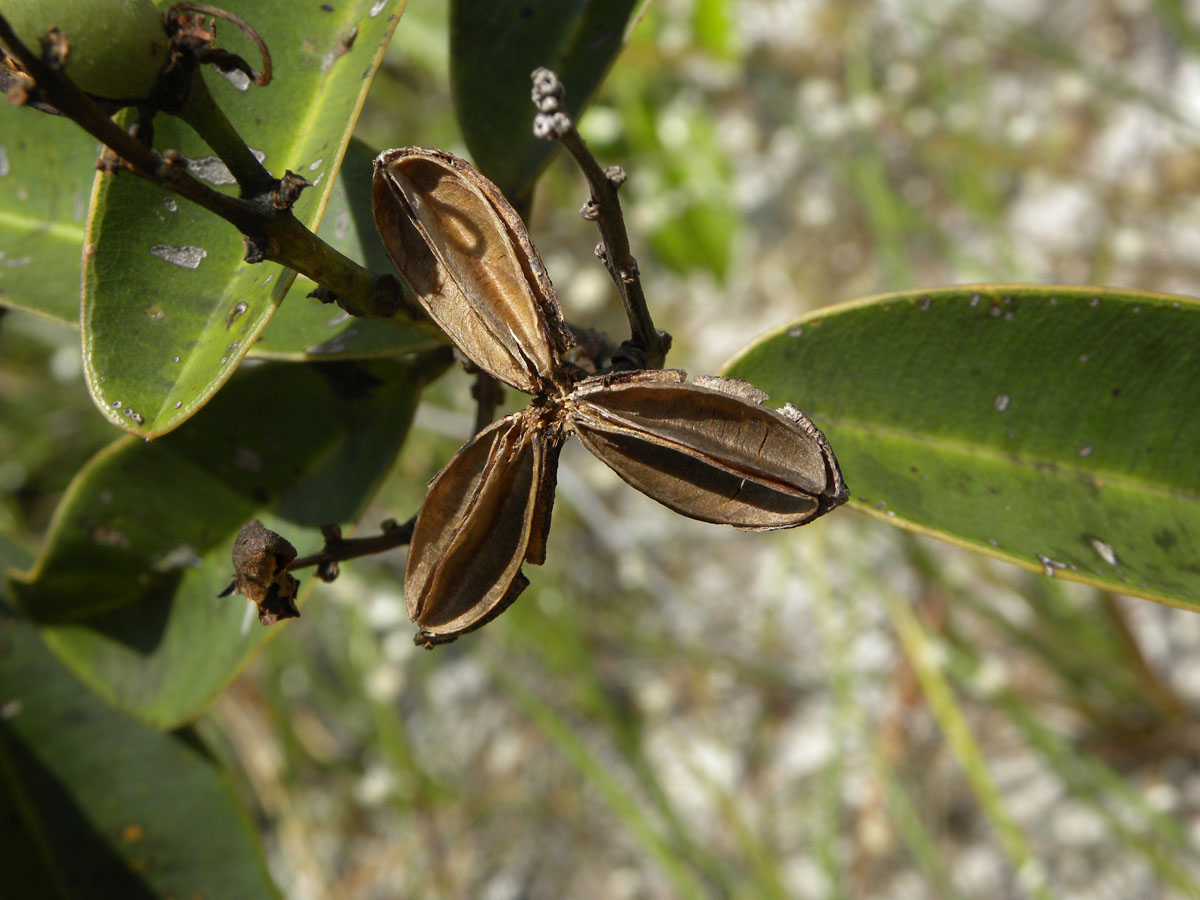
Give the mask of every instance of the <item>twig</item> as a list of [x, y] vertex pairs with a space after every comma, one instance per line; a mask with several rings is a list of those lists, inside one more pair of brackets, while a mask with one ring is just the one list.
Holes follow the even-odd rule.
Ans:
[[264, 68], [258, 73], [244, 69], [257, 86], [265, 86], [270, 83], [272, 76], [272, 62], [269, 51], [264, 41], [247, 22], [231, 12], [205, 4], [186, 2], [173, 4], [168, 11], [168, 16], [174, 16], [183, 11], [194, 12], [228, 21], [236, 27], [253, 43], [260, 54]]
[[493, 421], [497, 407], [503, 399], [503, 389], [498, 381], [486, 371], [478, 369], [471, 390], [471, 395], [476, 401], [476, 413], [474, 429], [474, 434], [479, 434]]
[[[351, 315], [392, 320], [405, 328], [435, 338], [443, 335], [392, 275], [377, 276], [326, 244], [294, 217], [289, 206], [298, 194], [296, 175], [279, 182], [272, 178], [267, 190], [235, 198], [206, 186], [188, 172], [178, 151], [168, 150], [160, 155], [120, 128], [85, 92], [20, 42], [5, 18], [0, 15], [0, 37], [34, 81], [40, 95], [64, 116], [71, 119], [109, 148], [128, 171], [192, 201], [229, 222], [246, 237], [246, 262], [274, 261], [305, 275], [335, 295], [339, 305]], [[259, 179], [249, 175], [249, 167], [239, 166], [253, 187], [259, 187]]]
[[177, 112], [178, 116], [196, 131], [229, 169], [237, 183], [243, 197], [257, 196], [271, 191], [275, 185], [275, 179], [250, 149], [213, 98], [203, 78], [196, 72], [192, 77], [187, 96]]
[[618, 165], [603, 169], [588, 148], [563, 106], [564, 89], [556, 74], [547, 68], [539, 68], [532, 73], [533, 86], [532, 99], [538, 109], [533, 126], [535, 136], [559, 141], [572, 155], [588, 182], [592, 194], [581, 211], [585, 219], [596, 221], [602, 238], [595, 252], [605, 265], [618, 289], [631, 327], [631, 340], [620, 348], [614, 358], [614, 368], [662, 368], [671, 343], [670, 335], [655, 328], [645, 300], [636, 261], [632, 255], [617, 192], [627, 177]]
[[287, 567], [288, 572], [316, 565], [316, 576], [327, 583], [335, 580], [339, 572], [338, 564], [342, 561], [385, 552], [410, 543], [415, 525], [416, 515], [404, 523], [398, 523], [393, 519], [386, 520], [380, 525], [381, 533], [373, 536], [346, 539], [342, 537], [340, 525], [321, 526], [325, 542], [321, 551], [294, 560]]

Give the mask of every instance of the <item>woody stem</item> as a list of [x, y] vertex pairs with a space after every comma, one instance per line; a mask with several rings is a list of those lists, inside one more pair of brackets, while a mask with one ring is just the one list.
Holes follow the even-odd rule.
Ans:
[[618, 165], [602, 169], [563, 107], [564, 89], [556, 74], [549, 69], [539, 68], [533, 74], [533, 100], [539, 111], [534, 120], [534, 135], [559, 141], [572, 155], [589, 184], [591, 195], [581, 211], [585, 219], [596, 221], [602, 240], [596, 251], [616, 285], [631, 327], [631, 340], [618, 351], [613, 367], [662, 368], [671, 343], [671, 335], [656, 329], [646, 303], [636, 260], [632, 255], [617, 190], [626, 180], [626, 173]]

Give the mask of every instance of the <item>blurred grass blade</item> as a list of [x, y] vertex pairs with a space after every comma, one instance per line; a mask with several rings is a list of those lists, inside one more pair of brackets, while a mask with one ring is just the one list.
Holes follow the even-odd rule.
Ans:
[[680, 859], [676, 848], [661, 837], [656, 827], [645, 814], [639, 802], [609, 770], [605, 764], [557, 711], [504, 670], [494, 669], [493, 674], [513, 700], [571, 762], [604, 800], [646, 853], [655, 860], [680, 897], [701, 900], [708, 895], [684, 862]]
[[1192, 298], [1095, 288], [988, 285], [892, 294], [818, 311], [754, 342], [726, 367], [726, 373], [764, 387], [776, 403], [791, 401], [809, 414], [828, 437], [842, 465], [854, 506], [886, 521], [1036, 570], [1187, 608], [1200, 609], [1200, 574], [1189, 537], [1200, 533], [1200, 417], [1190, 414], [1200, 406], [1200, 305]]
[[921, 816], [921, 804], [911, 798], [896, 771], [889, 764], [878, 740], [871, 753], [872, 767], [876, 780], [880, 783], [889, 818], [918, 868], [926, 875], [933, 889], [930, 895], [946, 900], [965, 900], [964, 896], [953, 883], [951, 869], [954, 863], [939, 846], [937, 838], [926, 826]]
[[[86, 375], [96, 404], [111, 422], [142, 437], [154, 437], [175, 428], [205, 404], [235, 370], [288, 291], [294, 273], [274, 264], [246, 265], [242, 238], [231, 225], [198, 207], [176, 199], [154, 185], [132, 177], [99, 178], [88, 225], [88, 241], [96, 251], [85, 256], [82, 318]], [[297, 219], [313, 228], [320, 219], [345, 147], [379, 59], [403, 8], [403, 0], [383, 4], [362, 0], [339, 5], [258, 4], [245, 0], [229, 0], [224, 7], [249, 21], [271, 48], [275, 77], [270, 86], [242, 91], [213, 71], [203, 73], [216, 100], [243, 137], [277, 178], [289, 169], [314, 182], [294, 208]], [[155, 125], [155, 146], [180, 150], [198, 176], [214, 185], [226, 185], [231, 176], [197, 135], [175, 117], [159, 116]], [[255, 59], [255, 50], [233, 29], [221, 30], [221, 45]], [[314, 303], [298, 296], [295, 303]]]
[[69, 120], [0, 102], [0, 305], [21, 309], [51, 320], [78, 325], [80, 298], [80, 265], [88, 200], [94, 178], [97, 143]]
[[0, 726], [0, 850], [4, 897], [103, 899], [202, 896], [250, 900], [279, 896], [269, 876], [250, 818], [237, 802], [225, 776], [193, 733], [163, 734], [113, 710], [69, 674], [44, 645], [32, 625], [9, 623], [5, 629], [5, 652], [0, 658], [0, 698], [6, 711]]
[[1144, 797], [1122, 776], [1093, 755], [1081, 751], [1079, 744], [1055, 732], [1031, 713], [1024, 702], [1016, 696], [1004, 695], [997, 700], [1029, 743], [1063, 780], [1071, 794], [1097, 811], [1123, 847], [1132, 849], [1146, 859], [1161, 879], [1191, 897], [1200, 897], [1200, 885], [1180, 862], [1189, 859], [1194, 866], [1200, 859], [1200, 855], [1181, 822], [1151, 807]]
[[981, 751], [940, 667], [935, 647], [914, 613], [903, 601], [886, 589], [881, 591], [907, 660], [912, 667], [927, 702], [961, 768], [984, 814], [994, 829], [1016, 873], [1016, 880], [1027, 894], [1039, 900], [1051, 900], [1052, 896], [1046, 883], [1044, 867], [1034, 854], [1025, 834], [1013, 819], [989, 771]]
[[[336, 363], [322, 365], [264, 364], [240, 376], [197, 418], [174, 434], [150, 444], [127, 437], [104, 449], [78, 474], [60, 504], [36, 566], [12, 583], [19, 604], [43, 629], [49, 643], [79, 677], [112, 702], [157, 727], [170, 727], [195, 715], [230, 680], [272, 632], [256, 624], [242, 631], [246, 604], [239, 598], [215, 599], [232, 577], [231, 546], [241, 524], [255, 517], [290, 539], [304, 554], [321, 547], [320, 525], [327, 523], [352, 524], [386, 472], [407, 431], [422, 381], [415, 364], [380, 361], [362, 364]], [[299, 573], [311, 588], [312, 573]]]
[[450, 21], [451, 73], [455, 107], [461, 129], [476, 166], [519, 208], [556, 147], [555, 143], [532, 136], [534, 108], [530, 100], [531, 72], [542, 65], [556, 71], [566, 88], [566, 107], [576, 120], [620, 52], [629, 20], [639, 0], [558, 0], [552, 3], [523, 0], [452, 0]]

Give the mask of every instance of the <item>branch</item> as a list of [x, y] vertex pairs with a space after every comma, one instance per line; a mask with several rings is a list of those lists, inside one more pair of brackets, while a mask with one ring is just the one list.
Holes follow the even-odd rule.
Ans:
[[392, 275], [376, 276], [321, 240], [292, 215], [291, 206], [306, 182], [289, 171], [281, 181], [263, 179], [244, 158], [239, 159], [229, 145], [240, 139], [220, 114], [220, 120], [200, 111], [201, 96], [191, 114], [208, 125], [201, 133], [208, 140], [211, 134], [223, 159], [229, 156], [240, 171], [239, 181], [254, 192], [237, 198], [212, 189], [189, 174], [178, 151], [168, 150], [159, 154], [120, 128], [89, 95], [18, 40], [4, 16], [0, 16], [0, 38], [35, 82], [39, 97], [112, 150], [123, 168], [197, 204], [229, 222], [246, 237], [246, 262], [274, 261], [305, 275], [333, 295], [343, 310], [354, 316], [386, 319], [415, 332], [440, 339], [443, 335], [404, 288]]
[[475, 374], [471, 390], [471, 394], [476, 403], [476, 414], [474, 426], [474, 434], [478, 435], [494, 420], [497, 407], [503, 399], [503, 388], [498, 380], [482, 369], [478, 369]]
[[618, 349], [613, 361], [616, 368], [662, 368], [671, 343], [670, 335], [655, 328], [645, 300], [636, 260], [632, 256], [617, 191], [627, 177], [618, 165], [602, 169], [563, 108], [564, 89], [556, 74], [547, 68], [539, 68], [532, 73], [533, 87], [532, 98], [539, 111], [535, 116], [533, 128], [535, 136], [559, 141], [572, 155], [588, 182], [592, 195], [581, 210], [583, 218], [597, 222], [602, 239], [595, 252], [605, 265], [618, 289], [631, 327], [631, 340]]
[[311, 566], [316, 566], [315, 576], [326, 582], [332, 582], [339, 574], [338, 562], [384, 552], [410, 544], [415, 525], [416, 516], [401, 524], [394, 519], [388, 519], [381, 523], [381, 533], [373, 536], [346, 539], [342, 537], [340, 525], [321, 526], [325, 543], [321, 551], [294, 560], [287, 567], [288, 572]]

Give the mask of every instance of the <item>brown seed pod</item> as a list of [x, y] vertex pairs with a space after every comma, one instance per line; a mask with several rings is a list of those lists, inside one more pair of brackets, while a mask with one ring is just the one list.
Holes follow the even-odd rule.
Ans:
[[619, 380], [603, 376], [582, 381], [567, 400], [567, 424], [587, 448], [632, 486], [685, 516], [747, 530], [767, 530], [799, 526], [844, 502], [848, 496], [836, 459], [822, 433], [799, 410], [774, 411], [729, 392], [682, 382], [682, 372], [641, 372]]
[[519, 216], [493, 184], [460, 159], [436, 150], [410, 148], [386, 151], [376, 159], [373, 201], [376, 224], [394, 263], [431, 316], [468, 358], [499, 379], [539, 398], [534, 404], [491, 425], [464, 446], [432, 481], [415, 526], [406, 573], [409, 614], [419, 629], [415, 642], [431, 647], [485, 624], [509, 606], [528, 583], [521, 566], [544, 562], [559, 450], [570, 432], [633, 487], [686, 516], [750, 531], [801, 526], [849, 498], [834, 453], [819, 429], [790, 404], [779, 411], [763, 408], [764, 392], [745, 382], [705, 375], [688, 385], [682, 370], [613, 372], [583, 380], [563, 357], [572, 344], [549, 278]]
[[563, 394], [571, 382], [560, 359], [571, 343], [550, 279], [521, 219], [496, 186], [462, 160], [436, 149], [404, 148], [385, 151], [375, 161], [373, 208], [378, 231], [397, 269], [413, 289], [424, 308], [464, 354], [484, 370], [516, 388], [530, 394]]
[[414, 530], [405, 578], [409, 615], [420, 629], [415, 642], [427, 646], [452, 641], [459, 635], [483, 625], [508, 608], [528, 583], [521, 571], [522, 563], [541, 564], [544, 560], [558, 454], [564, 436], [542, 409], [531, 407], [493, 423], [459, 451], [431, 483]]

